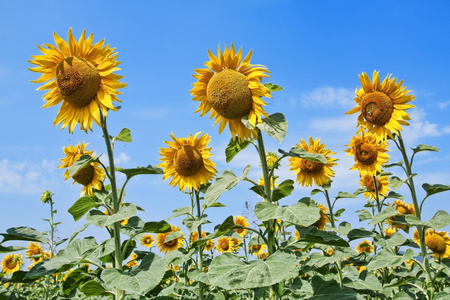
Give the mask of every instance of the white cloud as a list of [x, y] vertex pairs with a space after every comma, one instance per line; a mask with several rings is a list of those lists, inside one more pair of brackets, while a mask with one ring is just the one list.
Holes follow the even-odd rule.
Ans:
[[122, 164], [127, 162], [131, 159], [130, 158], [128, 155], [123, 152], [122, 152], [117, 156], [116, 156], [114, 160], [115, 162], [115, 164]]
[[409, 126], [403, 126], [404, 130], [403, 137], [404, 135], [404, 140], [411, 144], [415, 143], [418, 139], [425, 137], [438, 137], [444, 134], [450, 134], [450, 126], [441, 127], [436, 123], [432, 123], [426, 120], [425, 121], [426, 114], [423, 109], [417, 108], [410, 113], [411, 120]]
[[327, 108], [337, 106], [348, 106], [353, 103], [354, 93], [352, 90], [343, 88], [336, 88], [328, 86], [322, 86], [324, 87], [319, 87], [309, 92], [301, 94], [298, 100], [294, 98], [290, 99], [291, 103], [295, 105], [299, 100], [302, 106], [307, 107], [323, 107]]
[[450, 101], [445, 101], [447, 102], [440, 102], [438, 103], [438, 107], [441, 109], [443, 109], [450, 105]]
[[356, 127], [356, 121], [354, 116], [345, 115], [340, 117], [320, 118], [312, 119], [309, 123], [309, 127], [314, 130], [326, 132], [337, 132], [335, 131], [341, 132], [350, 133], [355, 131]]

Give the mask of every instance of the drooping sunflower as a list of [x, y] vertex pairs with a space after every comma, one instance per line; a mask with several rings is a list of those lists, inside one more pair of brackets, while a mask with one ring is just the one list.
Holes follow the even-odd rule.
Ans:
[[[101, 190], [103, 186], [103, 182], [106, 176], [105, 172], [98, 162], [91, 162], [90, 164], [85, 166], [76, 172], [72, 177], [75, 180], [72, 184], [76, 182], [84, 186], [81, 192], [81, 196], [85, 194], [90, 197], [94, 193], [93, 189]], [[66, 156], [60, 160], [62, 164], [57, 168], [67, 168], [63, 176], [66, 180], [70, 178], [69, 171], [68, 169], [83, 155], [89, 155], [93, 158], [95, 158], [94, 151], [88, 151], [86, 148], [87, 144], [79, 142], [75, 147], [70, 145], [66, 148], [65, 146], [63, 150]]]
[[371, 242], [365, 239], [364, 241], [359, 243], [356, 248], [356, 250], [360, 253], [365, 252], [369, 254], [373, 252], [373, 246]]
[[2, 272], [7, 275], [9, 275], [19, 270], [22, 264], [22, 255], [20, 254], [16, 254], [12, 253], [7, 255], [6, 255], [2, 261]]
[[291, 170], [297, 175], [296, 181], [300, 184], [307, 187], [313, 185], [313, 183], [318, 186], [322, 186], [329, 183], [332, 177], [334, 177], [334, 171], [330, 168], [337, 165], [335, 157], [334, 159], [329, 156], [337, 153], [332, 152], [328, 149], [325, 149], [326, 145], [325, 143], [320, 144], [320, 138], [313, 139], [310, 135], [309, 140], [309, 145], [302, 139], [296, 146], [305, 150], [311, 153], [316, 153], [324, 155], [328, 162], [325, 164], [297, 157], [290, 157], [288, 166], [291, 166]]
[[157, 166], [162, 167], [164, 171], [163, 180], [172, 177], [170, 184], [174, 187], [178, 185], [180, 190], [183, 191], [187, 188], [190, 191], [199, 189], [201, 184], [206, 184], [214, 177], [217, 172], [215, 168], [216, 164], [210, 160], [211, 154], [211, 148], [206, 148], [211, 139], [209, 135], [204, 133], [199, 138], [200, 131], [193, 136], [191, 135], [187, 138], [175, 138], [172, 132], [171, 136], [173, 142], [165, 141], [169, 148], [160, 148], [159, 154], [163, 157], [159, 159], [163, 162]]
[[[365, 174], [362, 178], [361, 176], [360, 183], [361, 187], [367, 187], [368, 191], [363, 194], [365, 198], [368, 198], [374, 200], [376, 199], [375, 191], [376, 192], [375, 188], [373, 175], [369, 174]], [[388, 176], [376, 176], [375, 178], [376, 180], [378, 193], [379, 197], [384, 197], [390, 189], [389, 188], [388, 180]]]
[[72, 33], [72, 29], [69, 29], [68, 38], [68, 44], [54, 32], [56, 47], [50, 44], [44, 44], [44, 47], [38, 46], [43, 55], [32, 56], [33, 60], [28, 61], [37, 66], [29, 69], [34, 72], [42, 73], [39, 79], [31, 81], [37, 83], [45, 83], [37, 90], [49, 90], [43, 97], [46, 102], [42, 108], [53, 106], [61, 103], [58, 113], [53, 123], [55, 126], [62, 123], [62, 129], [68, 126], [71, 134], [78, 123], [83, 131], [92, 130], [92, 121], [101, 126], [101, 113], [106, 117], [108, 110], [117, 111], [112, 102], [121, 102], [116, 96], [122, 94], [116, 90], [128, 86], [118, 80], [123, 77], [113, 73], [121, 69], [116, 67], [121, 63], [117, 60], [118, 54], [108, 45], [104, 46], [104, 39], [93, 45], [93, 33], [86, 39], [84, 30], [77, 42]]
[[[412, 215], [416, 215], [415, 209], [413, 204], [412, 203], [408, 204], [400, 200], [395, 200], [394, 199], [395, 207], [398, 213], [402, 215], [406, 215], [410, 214]], [[397, 230], [400, 228], [404, 230], [408, 229], [408, 225], [404, 224], [399, 224], [395, 223], [395, 216], [388, 218], [388, 222], [391, 227]]]
[[441, 260], [445, 258], [450, 258], [450, 237], [447, 232], [441, 231], [437, 231], [433, 228], [429, 228], [425, 235], [425, 243], [428, 248], [432, 251], [434, 255]]
[[35, 264], [43, 260], [43, 249], [40, 245], [40, 244], [36, 242], [37, 243], [30, 242], [28, 247], [26, 251], [25, 252], [27, 257], [31, 260], [33, 264]]
[[328, 223], [330, 223], [330, 221], [327, 215], [328, 209], [325, 205], [321, 204], [317, 205], [317, 206], [320, 210], [320, 219], [313, 224], [311, 225], [317, 227], [317, 229], [322, 230], [323, 230], [325, 225]]
[[143, 236], [141, 240], [141, 244], [145, 247], [149, 247], [148, 248], [152, 247], [153, 243], [154, 243], [154, 239], [152, 235], [151, 234], [147, 234]]
[[385, 140], [387, 136], [393, 137], [392, 133], [398, 134], [402, 129], [401, 125], [410, 125], [405, 121], [410, 120], [409, 114], [405, 111], [415, 106], [407, 103], [416, 98], [409, 94], [410, 91], [406, 90], [406, 86], [402, 86], [403, 80], [397, 82], [397, 78], [392, 78], [389, 73], [381, 84], [378, 72], [374, 71], [371, 81], [367, 74], [364, 72], [358, 76], [363, 87], [356, 89], [356, 96], [354, 99], [357, 104], [357, 106], [346, 113], [347, 114], [360, 113], [357, 120], [358, 126], [361, 125], [361, 129], [366, 129], [371, 133], [375, 135], [378, 142]]
[[216, 249], [220, 252], [222, 253], [229, 252], [233, 252], [235, 248], [235, 243], [232, 238], [226, 237], [220, 237], [217, 241]]
[[252, 51], [251, 50], [242, 61], [242, 48], [236, 53], [233, 43], [229, 49], [225, 46], [224, 52], [222, 53], [219, 45], [217, 57], [208, 50], [209, 61], [205, 63], [207, 68], [194, 70], [196, 74], [192, 75], [198, 80], [193, 84], [194, 88], [189, 92], [194, 96], [193, 101], [199, 101], [200, 105], [196, 111], [202, 116], [211, 111], [210, 118], [215, 118], [214, 124], [219, 123], [219, 134], [228, 124], [232, 137], [236, 136], [242, 141], [257, 137], [256, 131], [248, 128], [240, 120], [246, 116], [253, 127], [262, 122], [262, 116], [267, 117], [267, 113], [264, 111], [263, 106], [268, 104], [260, 97], [265, 97], [272, 98], [270, 90], [261, 83], [264, 77], [268, 77], [270, 73], [264, 65], [252, 65], [250, 62]]
[[375, 174], [376, 172], [381, 173], [381, 167], [388, 162], [389, 155], [384, 152], [389, 151], [387, 149], [388, 143], [385, 141], [377, 141], [377, 137], [369, 133], [362, 133], [360, 136], [359, 133], [350, 140], [350, 144], [345, 146], [350, 148], [344, 150], [348, 155], [353, 156], [356, 163], [349, 169], [352, 170], [359, 169], [360, 175], [367, 174]]
[[181, 235], [180, 227], [171, 224], [171, 230], [170, 232], [162, 233], [157, 234], [157, 239], [156, 243], [159, 249], [159, 251], [166, 253], [165, 254], [171, 251], [176, 250], [181, 247], [182, 247], [184, 242], [182, 237], [178, 237], [167, 242], [165, 241], [167, 236], [171, 233], [175, 232], [179, 232]]
[[[238, 215], [239, 216], [234, 216], [234, 223], [237, 225], [244, 227], [248, 227], [249, 225], [246, 218], [242, 216]], [[239, 229], [234, 229], [241, 237], [245, 237], [247, 233], [247, 229], [243, 229], [241, 228]]]

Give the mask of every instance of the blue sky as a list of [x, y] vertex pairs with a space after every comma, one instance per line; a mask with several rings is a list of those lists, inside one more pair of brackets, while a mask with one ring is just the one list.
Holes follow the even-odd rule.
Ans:
[[[133, 140], [131, 144], [116, 144], [116, 163], [125, 168], [159, 163], [159, 150], [172, 132], [179, 138], [202, 130], [212, 136], [212, 160], [217, 163], [219, 172], [229, 168], [239, 175], [247, 162], [253, 165], [249, 176], [257, 180], [261, 173], [255, 150], [249, 147], [229, 164], [225, 163], [224, 150], [230, 138], [228, 131], [218, 136], [218, 126], [212, 126], [212, 120], [194, 113], [198, 105], [189, 94], [193, 81], [193, 69], [202, 67], [207, 60], [207, 48], [216, 54], [218, 44], [242, 46], [244, 54], [253, 49], [252, 63], [266, 65], [272, 73], [269, 81], [284, 87], [284, 91], [276, 92], [266, 109], [269, 113], [282, 112], [289, 122], [288, 134], [282, 144], [265, 137], [266, 150], [289, 149], [303, 138], [320, 137], [339, 159], [331, 194], [336, 195], [340, 191], [352, 192], [358, 188], [358, 173], [347, 170], [353, 165], [353, 158], [345, 155], [343, 150], [356, 129], [356, 115], [346, 116], [345, 112], [354, 107], [354, 89], [359, 86], [358, 73], [379, 70], [382, 79], [389, 73], [402, 80], [415, 96], [411, 125], [403, 130], [408, 146], [427, 144], [440, 148], [441, 152], [420, 154], [415, 161], [416, 182], [418, 190], [423, 182], [450, 184], [450, 121], [450, 86], [448, 80], [450, 42], [449, 1], [397, 1], [194, 1], [80, 1], [76, 3], [63, 1], [11, 1], [2, 4], [0, 16], [0, 105], [0, 124], [3, 131], [0, 147], [0, 233], [10, 227], [24, 225], [43, 230], [48, 228], [41, 219], [48, 217], [49, 210], [38, 199], [47, 188], [53, 192], [58, 221], [64, 222], [59, 229], [59, 237], [63, 238], [82, 226], [82, 221], [75, 223], [66, 211], [79, 196], [80, 187], [62, 179], [63, 170], [57, 168], [63, 155], [62, 147], [84, 141], [98, 154], [105, 153], [100, 127], [87, 134], [78, 130], [71, 134], [52, 125], [58, 107], [41, 109], [43, 92], [34, 90], [40, 85], [29, 82], [39, 75], [28, 71], [30, 56], [40, 54], [37, 44], [53, 43], [53, 31], [65, 39], [71, 26], [77, 39], [84, 28], [97, 41], [103, 38], [118, 51], [122, 70], [118, 72], [129, 86], [121, 90], [122, 110], [109, 114], [108, 123], [110, 133], [115, 136], [124, 126], [131, 129]], [[126, 201], [135, 203], [147, 210], [139, 216], [146, 221], [165, 219], [174, 208], [189, 205], [189, 198], [156, 176], [138, 177], [128, 185]], [[231, 214], [243, 214], [245, 200], [253, 205], [260, 200], [250, 192], [248, 183], [241, 183], [239, 187], [222, 196], [221, 200], [228, 208], [212, 209], [208, 214], [215, 225]], [[424, 212], [424, 219], [429, 219], [438, 208], [450, 211], [449, 193], [430, 197]], [[361, 198], [356, 200], [342, 200], [338, 206], [348, 209], [341, 218], [358, 227], [355, 211], [363, 207], [365, 200]], [[309, 195], [311, 189], [296, 187], [294, 193], [280, 204], [291, 204], [300, 198]], [[294, 177], [285, 163], [279, 174], [281, 180]], [[392, 163], [402, 159], [392, 145]], [[96, 228], [88, 234], [103, 235]], [[388, 170], [404, 177], [398, 169]]]

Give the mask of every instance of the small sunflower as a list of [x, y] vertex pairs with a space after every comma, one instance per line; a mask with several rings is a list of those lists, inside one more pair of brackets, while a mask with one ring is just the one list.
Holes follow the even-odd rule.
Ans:
[[294, 235], [295, 239], [298, 239], [296, 240], [300, 239], [300, 234], [298, 230], [295, 230]]
[[5, 256], [2, 262], [2, 272], [7, 275], [9, 275], [19, 270], [22, 264], [22, 256], [23, 255], [19, 254], [16, 255], [12, 253]]
[[125, 264], [127, 267], [132, 268], [133, 266], [137, 266], [138, 264], [139, 263], [135, 260], [131, 260]]
[[224, 52], [222, 53], [219, 45], [218, 58], [208, 50], [209, 61], [205, 63], [208, 68], [194, 70], [196, 74], [192, 76], [198, 80], [193, 84], [194, 88], [190, 92], [194, 101], [199, 101], [200, 105], [196, 111], [202, 116], [211, 111], [210, 118], [215, 118], [214, 125], [220, 122], [219, 129], [220, 134], [228, 124], [232, 137], [238, 136], [240, 140], [248, 140], [257, 136], [256, 131], [248, 128], [240, 121], [244, 117], [248, 117], [249, 122], [253, 127], [262, 122], [262, 116], [267, 117], [267, 113], [264, 111], [263, 106], [268, 104], [260, 98], [267, 97], [271, 98], [271, 92], [261, 82], [264, 77], [269, 77], [269, 72], [265, 66], [250, 64], [252, 52], [251, 50], [242, 61], [242, 48], [236, 53], [233, 43], [230, 49], [225, 46]]
[[328, 223], [330, 223], [330, 221], [326, 213], [327, 213], [328, 209], [325, 205], [321, 204], [316, 206], [320, 209], [320, 219], [313, 224], [311, 225], [317, 227], [317, 229], [322, 230], [323, 230], [325, 225]]
[[[360, 183], [361, 187], [367, 187], [368, 191], [363, 194], [365, 198], [369, 198], [373, 200], [376, 200], [374, 180], [373, 175], [369, 174], [365, 174], [362, 178], [361, 176]], [[377, 185], [378, 195], [382, 197], [385, 197], [388, 191], [389, 191], [388, 176], [377, 176], [375, 177]]]
[[141, 240], [141, 244], [145, 247], [149, 247], [148, 248], [152, 247], [153, 243], [154, 243], [154, 239], [152, 235], [151, 234], [147, 234], [143, 236]]
[[217, 243], [216, 248], [219, 252], [223, 253], [228, 252], [233, 252], [235, 248], [235, 243], [232, 238], [226, 237], [222, 237], [217, 240]]
[[193, 189], [198, 190], [201, 184], [205, 184], [212, 180], [217, 172], [215, 168], [216, 164], [210, 160], [211, 155], [210, 152], [211, 148], [207, 148], [210, 138], [209, 134], [202, 134], [199, 138], [200, 131], [193, 136], [191, 135], [187, 138], [175, 138], [172, 132], [171, 137], [173, 142], [167, 141], [165, 142], [170, 148], [160, 148], [159, 154], [163, 157], [159, 159], [163, 162], [157, 166], [162, 167], [164, 171], [163, 180], [172, 177], [170, 184], [174, 187], [178, 185], [180, 190], [184, 191], [187, 187], [190, 192]]
[[[76, 172], [72, 177], [75, 180], [72, 184], [76, 182], [84, 186], [82, 190], [80, 195], [87, 194], [85, 195], [90, 196], [94, 193], [93, 189], [102, 190], [104, 178], [106, 177], [105, 172], [98, 162], [91, 162], [90, 164], [85, 166]], [[69, 179], [70, 177], [68, 169], [83, 155], [89, 155], [93, 158], [95, 158], [94, 151], [88, 151], [86, 148], [87, 144], [79, 142], [75, 147], [70, 145], [66, 149], [66, 147], [63, 148], [64, 154], [67, 156], [60, 160], [62, 164], [57, 168], [66, 168], [64, 175], [65, 180]]]
[[360, 89], [356, 89], [356, 98], [353, 98], [358, 105], [345, 114], [351, 114], [359, 112], [358, 121], [358, 125], [361, 125], [361, 129], [368, 129], [370, 133], [374, 134], [378, 142], [385, 140], [387, 136], [393, 137], [392, 133], [398, 134], [402, 129], [401, 125], [410, 125], [405, 121], [410, 120], [409, 114], [405, 111], [415, 106], [407, 103], [416, 98], [409, 94], [409, 91], [402, 85], [403, 81], [397, 82], [397, 79], [388, 74], [381, 84], [377, 70], [373, 72], [372, 82], [365, 72], [358, 76], [362, 85]]
[[332, 152], [328, 149], [325, 149], [326, 145], [324, 143], [320, 144], [320, 138], [313, 139], [309, 136], [309, 145], [302, 139], [300, 144], [295, 145], [299, 148], [301, 148], [311, 153], [316, 153], [324, 155], [328, 162], [325, 164], [297, 157], [290, 157], [289, 159], [290, 163], [288, 164], [297, 176], [296, 181], [303, 186], [312, 186], [314, 182], [316, 186], [321, 186], [327, 184], [331, 181], [331, 177], [334, 177], [334, 173], [330, 168], [337, 165], [335, 157], [334, 159], [329, 156], [337, 153]]
[[248, 247], [250, 252], [254, 255], [258, 257], [262, 254], [263, 254], [266, 247], [266, 245], [264, 244], [256, 244], [254, 245], [249, 245]]
[[387, 153], [386, 155], [388, 143], [385, 141], [378, 142], [376, 136], [368, 133], [359, 135], [359, 133], [350, 140], [350, 144], [345, 146], [350, 148], [344, 150], [348, 155], [353, 156], [356, 163], [349, 169], [352, 170], [358, 169], [361, 175], [364, 174], [375, 174], [376, 172], [381, 173], [381, 168], [384, 164], [388, 162], [389, 156]]
[[43, 97], [46, 102], [42, 108], [53, 106], [62, 103], [53, 125], [62, 124], [62, 129], [68, 127], [71, 134], [78, 123], [83, 131], [92, 130], [92, 121], [101, 126], [101, 113], [106, 117], [108, 110], [117, 111], [112, 102], [121, 102], [116, 96], [122, 94], [116, 90], [128, 86], [118, 80], [124, 77], [112, 73], [121, 69], [116, 67], [121, 63], [117, 60], [118, 54], [108, 45], [104, 46], [104, 39], [94, 45], [92, 33], [86, 40], [84, 30], [78, 42], [75, 39], [70, 28], [68, 35], [68, 44], [54, 32], [56, 47], [50, 44], [44, 44], [45, 47], [37, 46], [43, 55], [32, 56], [33, 60], [28, 61], [38, 67], [28, 69], [34, 72], [42, 73], [39, 79], [31, 81], [35, 83], [45, 83], [37, 90], [49, 90]]
[[360, 253], [365, 252], [369, 254], [373, 252], [373, 246], [371, 242], [365, 239], [365, 240], [357, 245], [356, 250]]
[[[415, 209], [413, 204], [407, 204], [404, 202], [400, 200], [395, 200], [395, 207], [398, 213], [402, 215], [406, 215], [410, 214], [412, 215], [416, 215]], [[400, 228], [404, 230], [409, 226], [405, 224], [394, 224], [395, 216], [388, 218], [388, 223], [389, 223], [391, 227], [397, 230]]]
[[279, 166], [280, 168], [280, 164], [278, 161], [279, 157], [276, 153], [269, 151], [266, 156], [267, 167], [270, 169], [278, 169]]
[[[171, 251], [176, 250], [181, 247], [183, 246], [183, 238], [181, 237], [176, 238], [171, 240], [167, 242], [165, 240], [166, 238], [170, 233], [180, 231], [180, 230], [179, 226], [171, 225], [171, 231], [169, 232], [157, 234], [157, 241], [156, 243], [160, 251], [165, 253], [165, 254]], [[181, 231], [180, 234], [182, 233]]]
[[450, 258], [450, 237], [447, 232], [439, 231], [429, 228], [425, 235], [425, 243], [428, 248], [433, 252], [433, 254], [441, 260], [445, 258]]
[[[234, 223], [237, 225], [244, 227], [249, 227], [249, 223], [248, 223], [246, 218], [242, 216], [239, 215], [234, 217]], [[234, 229], [241, 237], [245, 237], [247, 233], [247, 231], [248, 230], [240, 228], [242, 229]]]
[[384, 229], [384, 233], [388, 236], [392, 236], [396, 231], [396, 229], [391, 227], [386, 227], [388, 228]]
[[[212, 250], [214, 247], [214, 241], [211, 239], [210, 238], [206, 244], [204, 249], [208, 251]], [[192, 232], [190, 240], [192, 241], [190, 242], [194, 242], [198, 240], [198, 231], [194, 231], [196, 232]], [[201, 238], [206, 237], [207, 233], [204, 231], [202, 231]]]
[[26, 251], [25, 252], [27, 257], [31, 260], [33, 264], [35, 264], [43, 260], [43, 248], [39, 245], [41, 244], [37, 243], [30, 242], [28, 247]]

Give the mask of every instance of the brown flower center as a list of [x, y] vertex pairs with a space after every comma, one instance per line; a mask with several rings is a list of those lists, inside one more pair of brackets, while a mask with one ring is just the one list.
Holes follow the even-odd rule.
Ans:
[[190, 145], [183, 145], [176, 153], [174, 159], [174, 167], [177, 173], [183, 176], [191, 176], [197, 173], [201, 169], [203, 165], [203, 161], [202, 157], [200, 153], [197, 149]]
[[72, 177], [76, 182], [85, 186], [86, 186], [91, 183], [94, 177], [94, 175], [95, 171], [93, 166], [91, 165], [86, 165], [75, 173]]
[[213, 107], [215, 111], [223, 117], [229, 119], [241, 118], [249, 114], [249, 113], [252, 108], [252, 92], [248, 86], [249, 84], [247, 77], [243, 74], [233, 69], [225, 69], [220, 72], [214, 74], [207, 85], [207, 97], [209, 104]]
[[[376, 161], [377, 157], [377, 150], [374, 145], [368, 143], [364, 143], [362, 144], [357, 146], [356, 149], [356, 157], [359, 162], [364, 165], [370, 165], [374, 163]], [[373, 181], [372, 184], [373, 186]]]
[[79, 108], [86, 106], [95, 98], [100, 86], [100, 76], [97, 71], [97, 69], [89, 62], [75, 57], [71, 57], [65, 59], [58, 64], [56, 71], [56, 80], [59, 90], [65, 101]]
[[383, 126], [390, 119], [394, 109], [393, 102], [389, 96], [382, 92], [376, 91], [364, 95], [361, 104], [361, 111], [365, 119], [372, 124], [377, 125]]
[[433, 234], [426, 236], [426, 237], [425, 241], [428, 248], [433, 252], [438, 254], [442, 254], [445, 253], [446, 249], [446, 244], [445, 240], [441, 235], [434, 233]]
[[176, 238], [168, 242], [164, 242], [164, 245], [168, 247], [172, 247], [176, 246], [178, 242], [178, 238]]
[[222, 241], [221, 244], [221, 248], [225, 251], [229, 249], [229, 242], [227, 241]]
[[14, 269], [17, 265], [19, 263], [18, 259], [15, 259], [14, 257], [10, 259], [7, 262], [7, 267], [10, 269]]
[[[373, 177], [372, 177], [367, 181], [366, 186], [371, 192], [375, 192], [375, 187]], [[377, 177], [377, 185], [378, 191], [380, 191], [382, 187], [382, 185], [379, 179]]]
[[300, 167], [302, 171], [307, 173], [308, 174], [315, 174], [319, 173], [322, 169], [323, 167], [323, 163], [315, 162], [310, 160], [304, 159], [301, 160], [301, 165]]
[[150, 244], [152, 241], [150, 238], [146, 238], [145, 241], [146, 244]]

